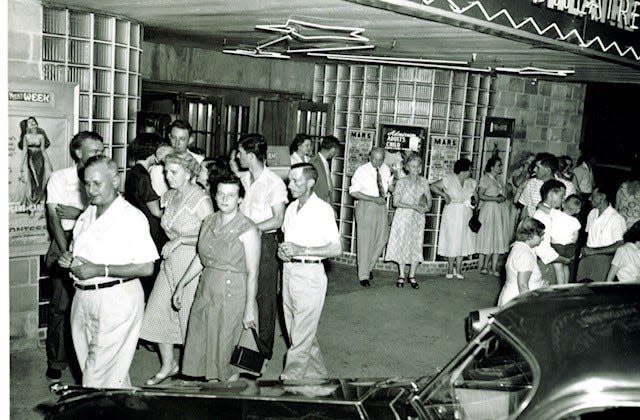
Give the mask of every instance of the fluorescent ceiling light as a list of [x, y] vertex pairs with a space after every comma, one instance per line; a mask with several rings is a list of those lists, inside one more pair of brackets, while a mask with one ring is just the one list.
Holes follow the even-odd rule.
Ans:
[[400, 57], [382, 56], [366, 55], [368, 56], [354, 55], [349, 55], [343, 54], [340, 56], [351, 58], [361, 58], [365, 57], [369, 60], [388, 61], [413, 63], [432, 64], [460, 65], [464, 66], [470, 64], [466, 61], [442, 60]]
[[576, 73], [574, 70], [551, 69], [547, 69], [535, 67], [524, 67], [520, 68], [504, 67], [496, 67], [495, 70], [500, 72], [513, 73], [523, 75], [543, 75], [563, 77]]
[[285, 52], [290, 53], [311, 53], [326, 52], [337, 51], [356, 50], [360, 50], [371, 49], [375, 48], [375, 45], [356, 45], [354, 46], [332, 47], [305, 48], [295, 49], [290, 48]]
[[237, 49], [233, 50], [223, 50], [223, 53], [229, 54], [261, 58], [282, 59], [290, 59], [290, 56], [276, 52], [263, 51], [259, 49], [250, 50]]
[[367, 56], [348, 55], [338, 54], [312, 53], [308, 53], [309, 56], [322, 57], [332, 60], [336, 60], [367, 63], [380, 64], [403, 65], [425, 68], [435, 68], [466, 71], [488, 73], [492, 71], [491, 67], [481, 68], [453, 65], [449, 65], [442, 63], [437, 63], [422, 62], [418, 59], [414, 60], [408, 59], [399, 59], [389, 58], [383, 59], [379, 57], [371, 59]]
[[[363, 28], [338, 26], [328, 25], [324, 25], [303, 21], [292, 19], [288, 19], [285, 24], [277, 25], [255, 25], [256, 29], [284, 34], [303, 42], [316, 41], [336, 41], [359, 42], [367, 42], [370, 40], [360, 34], [366, 30]], [[326, 31], [343, 32], [348, 33], [345, 35], [323, 35], [307, 36], [300, 33], [297, 28], [293, 25]]]

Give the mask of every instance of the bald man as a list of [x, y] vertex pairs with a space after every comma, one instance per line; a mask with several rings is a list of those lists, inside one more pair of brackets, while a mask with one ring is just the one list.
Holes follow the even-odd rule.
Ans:
[[84, 173], [84, 186], [91, 205], [78, 217], [73, 230], [72, 252], [67, 251], [59, 259], [60, 266], [70, 269], [75, 291], [71, 309], [71, 331], [78, 362], [82, 371], [82, 383], [83, 387], [106, 388], [130, 388], [129, 370], [137, 344], [144, 308], [144, 296], [139, 277], [151, 276], [154, 269], [153, 262], [159, 257], [149, 230], [148, 222], [144, 214], [119, 195], [118, 188], [120, 183], [115, 162], [104, 156], [94, 156], [86, 162]]
[[370, 287], [371, 272], [388, 239], [387, 196], [392, 189], [393, 178], [389, 167], [384, 162], [385, 150], [381, 148], [374, 148], [370, 153], [370, 161], [356, 169], [352, 178], [349, 192], [353, 198], [357, 200], [355, 207], [357, 258], [357, 267], [359, 283], [364, 287]]

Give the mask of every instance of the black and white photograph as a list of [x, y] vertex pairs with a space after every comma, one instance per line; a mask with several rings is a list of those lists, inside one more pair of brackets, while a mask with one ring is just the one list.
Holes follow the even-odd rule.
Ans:
[[4, 101], [0, 113], [7, 138], [5, 208], [5, 292], [0, 294], [5, 310], [1, 417], [16, 420], [127, 419], [221, 419], [592, 420], [640, 418], [640, 0], [8, 0], [0, 19]]

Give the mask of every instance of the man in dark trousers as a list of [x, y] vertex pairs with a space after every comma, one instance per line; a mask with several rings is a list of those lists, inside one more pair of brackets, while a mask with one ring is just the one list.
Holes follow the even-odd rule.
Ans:
[[325, 136], [322, 141], [321, 147], [317, 155], [312, 158], [309, 163], [313, 165], [317, 172], [317, 180], [313, 188], [313, 190], [318, 197], [327, 203], [332, 204], [333, 181], [331, 175], [331, 160], [338, 155], [340, 148], [339, 140], [334, 136]]
[[235, 156], [232, 155], [231, 168], [241, 180], [246, 191], [245, 196], [240, 206], [242, 213], [256, 224], [261, 234], [261, 252], [258, 279], [258, 288], [256, 298], [259, 315], [258, 323], [259, 335], [270, 351], [264, 357], [271, 358], [274, 340], [275, 324], [277, 313], [277, 286], [279, 266], [276, 257], [278, 247], [276, 237], [276, 231], [282, 226], [285, 209], [288, 199], [286, 187], [282, 179], [265, 165], [267, 153], [267, 144], [264, 138], [259, 134], [248, 134], [240, 139], [237, 145], [237, 158], [241, 167], [249, 170], [244, 172], [239, 171], [235, 162]]

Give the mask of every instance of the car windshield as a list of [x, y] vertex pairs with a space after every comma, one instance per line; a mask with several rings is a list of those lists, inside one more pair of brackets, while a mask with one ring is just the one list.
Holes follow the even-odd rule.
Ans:
[[481, 419], [494, 420], [514, 418], [522, 403], [533, 390], [532, 367], [521, 352], [516, 349], [509, 341], [499, 335], [493, 330], [489, 329], [474, 339], [466, 349], [425, 388], [420, 397], [422, 411], [428, 419]]

